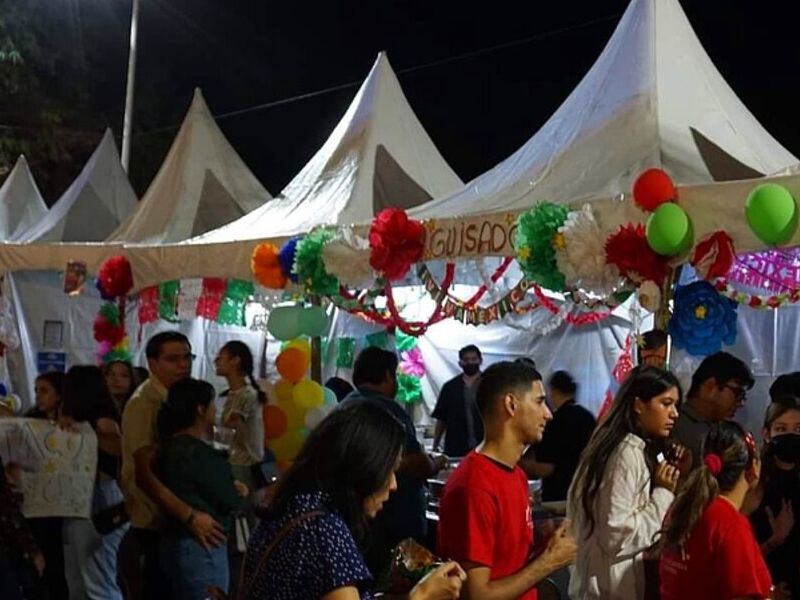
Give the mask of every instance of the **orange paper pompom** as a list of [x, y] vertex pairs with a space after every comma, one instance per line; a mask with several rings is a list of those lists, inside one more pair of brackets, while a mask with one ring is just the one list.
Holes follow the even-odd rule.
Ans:
[[270, 289], [282, 289], [286, 287], [288, 280], [281, 267], [278, 257], [278, 248], [271, 244], [267, 243], [263, 243], [256, 246], [251, 257], [251, 271], [256, 281], [261, 285]]
[[278, 355], [276, 362], [276, 366], [279, 373], [285, 380], [296, 383], [303, 379], [309, 366], [309, 362], [307, 356], [300, 350], [296, 348], [287, 348]]

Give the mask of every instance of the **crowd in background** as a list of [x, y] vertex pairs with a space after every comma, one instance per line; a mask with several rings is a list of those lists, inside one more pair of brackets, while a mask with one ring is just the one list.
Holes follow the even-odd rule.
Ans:
[[[458, 353], [462, 373], [443, 386], [432, 415], [436, 422], [431, 454], [419, 440], [410, 414], [396, 400], [398, 358], [393, 352], [367, 347], [355, 360], [352, 382], [328, 381], [341, 405], [312, 430], [295, 461], [273, 486], [264, 476], [264, 394], [253, 377], [253, 357], [245, 343], [229, 341], [215, 357], [216, 371], [229, 382], [218, 416], [213, 386], [190, 377], [193, 355], [187, 338], [176, 332], [164, 332], [147, 341], [147, 379], [128, 363], [73, 367], [65, 374], [47, 373], [36, 378], [36, 407], [28, 414], [76, 431], [90, 427], [97, 439], [97, 467], [90, 519], [23, 519], [15, 487], [19, 468], [6, 464], [0, 484], [0, 590], [3, 598], [148, 598], [202, 599], [231, 597], [278, 600], [351, 600], [371, 598], [398, 542], [413, 537], [446, 559], [410, 590], [412, 600], [464, 597], [475, 600], [535, 598], [538, 584], [569, 565], [571, 598], [800, 598], [800, 560], [794, 516], [800, 492], [800, 372], [780, 376], [771, 388], [760, 450], [753, 436], [732, 420], [755, 382], [747, 365], [723, 351], [706, 358], [695, 371], [687, 393], [666, 367], [662, 333], [652, 334], [609, 409], [597, 419], [577, 402], [578, 387], [571, 374], [556, 370], [545, 381], [530, 358], [499, 362], [483, 370], [480, 348], [468, 345]], [[550, 530], [535, 530], [528, 479], [541, 479], [543, 502], [564, 502], [568, 519]], [[461, 458], [439, 497], [438, 527], [433, 539], [428, 530], [426, 483], [448, 465], [448, 456]], [[215, 430], [230, 433], [225, 453], [212, 444]]]

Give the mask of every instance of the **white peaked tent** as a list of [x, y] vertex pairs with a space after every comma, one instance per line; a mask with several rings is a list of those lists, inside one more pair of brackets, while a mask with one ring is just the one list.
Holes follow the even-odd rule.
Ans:
[[18, 242], [100, 242], [129, 215], [136, 206], [136, 196], [120, 163], [119, 155], [110, 129], [108, 129], [94, 152], [77, 178], [51, 208], [47, 215], [22, 234]]
[[634, 177], [645, 168], [658, 165], [668, 171], [676, 182], [685, 184], [769, 174], [798, 162], [759, 124], [720, 75], [703, 48], [677, 0], [632, 0], [609, 42], [589, 72], [543, 127], [517, 152], [452, 195], [435, 200], [410, 212], [418, 218], [473, 214], [530, 208], [538, 200], [573, 203], [629, 191]]
[[463, 184], [442, 157], [414, 113], [407, 100], [386, 55], [383, 51], [378, 56], [369, 73], [346, 112], [325, 143], [286, 187], [276, 199], [235, 222], [189, 241], [204, 243], [219, 241], [243, 240], [305, 232], [317, 225], [366, 223], [387, 206], [412, 207], [459, 188]]
[[109, 236], [109, 241], [160, 243], [178, 242], [222, 226], [254, 210], [271, 198], [226, 139], [213, 118], [199, 89], [195, 91], [191, 106], [165, 160], [134, 213]]
[[23, 233], [45, 217], [48, 210], [33, 177], [26, 159], [21, 155], [0, 189], [0, 241], [16, 241]]

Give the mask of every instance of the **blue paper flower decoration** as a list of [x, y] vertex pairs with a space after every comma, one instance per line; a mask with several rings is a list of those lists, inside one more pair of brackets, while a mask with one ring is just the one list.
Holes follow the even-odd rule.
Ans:
[[293, 238], [286, 241], [281, 248], [278, 255], [278, 261], [285, 276], [295, 283], [297, 283], [299, 279], [293, 270], [297, 245], [301, 238]]
[[683, 349], [693, 356], [705, 356], [720, 351], [722, 344], [731, 345], [735, 343], [737, 332], [737, 303], [719, 294], [709, 282], [699, 281], [676, 289], [674, 296], [674, 310], [668, 329], [675, 347]]

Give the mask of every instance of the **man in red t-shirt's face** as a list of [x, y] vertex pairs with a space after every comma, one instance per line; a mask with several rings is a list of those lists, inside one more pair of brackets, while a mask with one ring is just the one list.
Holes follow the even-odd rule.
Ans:
[[552, 414], [546, 402], [546, 393], [542, 380], [532, 381], [529, 389], [523, 394], [507, 394], [503, 401], [503, 407], [507, 416], [504, 425], [510, 429], [516, 436], [520, 443], [526, 445], [535, 444], [541, 442], [546, 424], [552, 419]]

